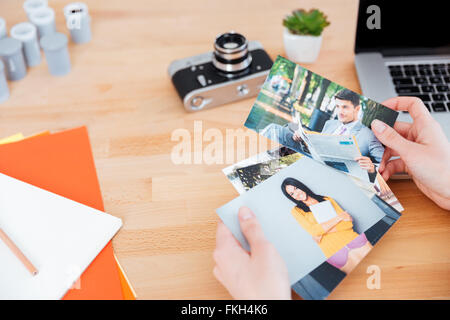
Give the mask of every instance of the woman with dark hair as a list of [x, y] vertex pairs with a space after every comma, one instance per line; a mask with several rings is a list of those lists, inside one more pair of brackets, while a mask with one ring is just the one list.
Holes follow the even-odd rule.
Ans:
[[[283, 182], [281, 188], [285, 196], [296, 204], [292, 211], [293, 216], [306, 231], [311, 234], [312, 238], [319, 246], [327, 258], [329, 263], [347, 274], [353, 270], [353, 269], [371, 249], [372, 245], [368, 241], [364, 233], [360, 234], [356, 233], [353, 229], [352, 217], [340, 207], [338, 203], [332, 198], [316, 194], [305, 185], [299, 181], [293, 178], [286, 178]], [[324, 201], [329, 201], [336, 212], [337, 216], [329, 220], [319, 224], [311, 211], [310, 206], [317, 204]]]

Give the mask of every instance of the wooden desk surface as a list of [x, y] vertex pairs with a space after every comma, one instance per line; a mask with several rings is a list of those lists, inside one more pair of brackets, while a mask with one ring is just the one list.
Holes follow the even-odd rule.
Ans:
[[[107, 213], [123, 218], [124, 226], [113, 242], [116, 253], [140, 299], [228, 299], [230, 294], [214, 279], [212, 252], [214, 248], [217, 217], [214, 210], [238, 195], [220, 170], [227, 165], [173, 165], [170, 154], [177, 142], [171, 141], [171, 132], [178, 128], [186, 128], [193, 134], [193, 120], [203, 120], [203, 128], [219, 128], [223, 134], [227, 128], [241, 128], [252, 106], [252, 99], [193, 114], [185, 112], [167, 73], [167, 67], [172, 60], [210, 51], [216, 34], [231, 30], [239, 31], [251, 40], [260, 40], [272, 58], [284, 53], [281, 21], [285, 14], [298, 7], [299, 1], [256, 0], [252, 1], [230, 0], [226, 1], [86, 0], [92, 16], [93, 41], [85, 45], [69, 45], [73, 69], [69, 75], [57, 78], [49, 75], [45, 62], [31, 69], [25, 79], [10, 84], [11, 98], [0, 106], [0, 137], [20, 132], [30, 134], [45, 130], [57, 131], [84, 125], [88, 128]], [[450, 297], [449, 213], [439, 208], [427, 199], [411, 181], [396, 181], [389, 184], [406, 209], [403, 216], [357, 268], [331, 295], [329, 299], [410, 299], [437, 299]], [[357, 8], [356, 0], [305, 0], [300, 4], [305, 8], [318, 7], [328, 14], [331, 25], [325, 31], [319, 61], [306, 67], [360, 93], [353, 60], [353, 50]], [[9, 29], [13, 24], [27, 20], [20, 0], [1, 0], [0, 15], [6, 19]], [[381, 267], [381, 290], [370, 290], [366, 288], [367, 268], [370, 264]], [[68, 34], [61, 9], [71, 0], [49, 0], [50, 5], [57, 11], [57, 30]]]

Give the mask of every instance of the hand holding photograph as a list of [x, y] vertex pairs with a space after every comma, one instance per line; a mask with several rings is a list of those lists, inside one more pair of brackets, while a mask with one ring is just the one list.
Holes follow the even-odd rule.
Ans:
[[[222, 170], [235, 189], [241, 194], [246, 192], [275, 174], [282, 169], [296, 162], [302, 155], [291, 150], [285, 147], [275, 149], [266, 151], [227, 167]], [[377, 173], [375, 181], [373, 184], [354, 177], [349, 175], [353, 182], [370, 198], [376, 195], [385, 202], [401, 213], [404, 209], [398, 199], [379, 173]]]
[[[379, 164], [384, 153], [384, 147], [370, 129], [370, 124], [375, 119], [379, 119], [392, 127], [398, 115], [397, 112], [341, 86], [294, 63], [282, 57], [278, 56], [245, 123], [246, 127], [297, 152], [301, 153], [361, 179], [374, 182], [376, 175], [376, 164]], [[344, 144], [325, 138], [330, 135], [354, 138], [358, 154], [351, 148], [346, 148]], [[334, 154], [338, 150], [347, 154]], [[318, 133], [322, 134], [323, 139], [315, 134]]]
[[[240, 229], [237, 213], [241, 206], [247, 206], [254, 212], [262, 226], [265, 236], [276, 248], [286, 263], [292, 288], [305, 299], [324, 299], [356, 266], [370, 251], [375, 244], [399, 218], [400, 214], [376, 195], [369, 199], [352, 181], [348, 175], [301, 155], [298, 160], [230, 202], [217, 210], [218, 215], [245, 249], [249, 250], [248, 244]], [[328, 183], [323, 183], [325, 178]]]

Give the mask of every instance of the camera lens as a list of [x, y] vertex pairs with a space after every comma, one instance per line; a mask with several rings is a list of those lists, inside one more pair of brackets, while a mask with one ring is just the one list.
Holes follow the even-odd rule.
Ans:
[[252, 59], [251, 55], [248, 50], [248, 43], [245, 37], [239, 33], [229, 32], [219, 35], [216, 39], [214, 45], [214, 55], [212, 63], [216, 68], [225, 73], [226, 77], [232, 77], [239, 74], [250, 66]]

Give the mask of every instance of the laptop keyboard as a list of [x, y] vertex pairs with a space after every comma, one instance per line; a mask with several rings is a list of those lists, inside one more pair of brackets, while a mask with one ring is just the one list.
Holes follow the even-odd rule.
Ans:
[[415, 96], [421, 99], [430, 112], [450, 112], [450, 92], [449, 88], [450, 82], [450, 64], [446, 63], [436, 63], [432, 64], [401, 64], [397, 65], [393, 64], [388, 65], [389, 70], [398, 96]]

